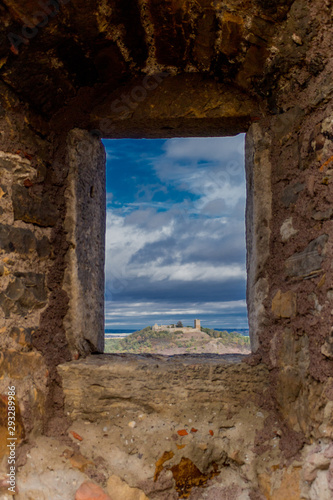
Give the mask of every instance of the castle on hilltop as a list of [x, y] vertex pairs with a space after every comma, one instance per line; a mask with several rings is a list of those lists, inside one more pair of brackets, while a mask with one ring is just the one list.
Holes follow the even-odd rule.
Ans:
[[[159, 331], [167, 329], [178, 329], [180, 328], [173, 325], [159, 325], [156, 323], [152, 326], [152, 330], [155, 331]], [[194, 322], [194, 329], [199, 330], [201, 330], [201, 326], [200, 321], [199, 319], [195, 319]], [[189, 327], [182, 327], [182, 330], [184, 330], [184, 328], [189, 329]]]

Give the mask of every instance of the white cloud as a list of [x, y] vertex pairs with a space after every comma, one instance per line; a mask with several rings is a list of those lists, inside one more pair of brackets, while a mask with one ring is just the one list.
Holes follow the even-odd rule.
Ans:
[[152, 264], [147, 263], [147, 264], [139, 268], [130, 270], [129, 276], [134, 275], [141, 277], [147, 277], [154, 281], [168, 280], [170, 281], [199, 282], [214, 281], [223, 282], [233, 278], [246, 278], [246, 270], [240, 266], [215, 266], [207, 265], [199, 266], [195, 263], [189, 264], [177, 264], [166, 266], [160, 265], [159, 261]]
[[153, 302], [137, 302], [129, 304], [126, 302], [114, 302], [110, 301], [106, 302], [106, 319], [111, 319], [119, 316], [128, 317], [145, 316], [180, 315], [213, 314], [219, 311], [232, 312], [246, 309], [246, 300], [238, 300], [240, 301], [192, 303], [188, 307], [180, 306], [175, 306], [175, 304], [167, 303], [166, 304]]
[[[126, 324], [123, 317], [153, 319], [157, 321], [166, 316], [173, 317], [210, 314], [215, 315], [238, 312], [245, 317], [245, 301], [189, 303], [180, 307], [169, 302], [163, 305], [164, 284], [172, 295], [174, 283], [178, 286], [177, 296], [181, 297], [182, 289], [187, 295], [192, 287], [202, 291], [210, 284], [212, 292], [201, 294], [210, 300], [223, 297], [231, 298], [241, 297], [246, 275], [244, 252], [244, 215], [245, 193], [244, 164], [244, 136], [230, 138], [194, 139], [174, 139], [164, 142], [164, 155], [149, 159], [162, 182], [175, 188], [196, 195], [197, 199], [191, 202], [190, 197], [177, 203], [152, 201], [145, 191], [144, 201], [132, 201], [108, 212], [106, 246], [107, 257], [106, 268], [107, 292], [115, 299], [128, 296], [130, 305], [117, 301], [117, 310], [112, 310], [116, 303], [108, 303], [106, 319], [114, 325]], [[145, 298], [159, 297], [157, 302], [132, 302], [133, 298], [142, 298], [143, 287], [151, 288]], [[223, 295], [219, 287], [219, 283], [224, 285]], [[160, 191], [167, 192], [164, 186]], [[154, 183], [153, 188], [160, 190]]]
[[214, 200], [223, 200], [226, 206], [232, 209], [237, 205], [239, 199], [244, 198], [245, 186], [244, 157], [244, 137], [242, 133], [238, 136], [225, 138], [173, 139], [166, 141], [164, 146], [165, 154], [156, 158], [152, 161], [157, 175], [162, 182], [169, 183], [180, 190], [186, 190], [200, 197], [195, 206], [199, 211]]
[[166, 156], [171, 159], [176, 161], [181, 160], [187, 161], [192, 160], [196, 162], [201, 161], [217, 161], [234, 160], [236, 155], [244, 156], [244, 134], [240, 134], [232, 137], [214, 138], [177, 138], [166, 141], [164, 148], [166, 152]]
[[130, 303], [126, 302], [106, 302], [106, 324], [107, 328], [129, 328], [138, 329], [156, 322], [159, 324], [169, 324], [182, 320], [184, 325], [193, 325], [194, 318], [201, 318], [202, 326], [208, 325], [212, 326], [216, 325], [219, 328], [247, 328], [246, 315], [246, 304], [244, 300], [239, 301], [219, 302], [195, 302], [185, 305], [180, 305], [170, 302], [150, 302], [150, 301]]
[[126, 224], [126, 218], [115, 214], [111, 211], [108, 211], [107, 216], [106, 241], [106, 248], [107, 262], [106, 273], [107, 279], [112, 273], [114, 269], [118, 272], [125, 272], [133, 255], [139, 250], [148, 242], [153, 242], [158, 241], [171, 234], [172, 226], [171, 222], [164, 226], [158, 226], [153, 229], [142, 228]]

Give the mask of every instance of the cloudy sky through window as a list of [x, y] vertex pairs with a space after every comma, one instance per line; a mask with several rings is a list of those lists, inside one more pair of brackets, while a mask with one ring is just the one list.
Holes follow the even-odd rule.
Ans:
[[201, 318], [203, 326], [222, 328], [247, 328], [245, 293], [246, 282], [244, 217], [245, 205], [244, 134], [235, 137], [219, 138], [184, 138], [164, 140], [104, 140], [107, 156], [107, 228], [106, 251], [106, 328], [135, 329], [158, 323], [163, 324], [174, 323], [180, 320], [186, 325], [192, 325], [194, 318]]

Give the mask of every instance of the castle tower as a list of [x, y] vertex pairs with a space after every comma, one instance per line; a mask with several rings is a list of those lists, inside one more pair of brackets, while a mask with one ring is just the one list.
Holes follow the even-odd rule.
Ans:
[[195, 319], [194, 322], [194, 328], [200, 330], [201, 328], [200, 321], [199, 319]]

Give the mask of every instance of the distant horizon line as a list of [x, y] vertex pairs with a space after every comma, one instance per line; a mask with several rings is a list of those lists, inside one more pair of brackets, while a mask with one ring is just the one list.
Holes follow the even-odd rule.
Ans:
[[[145, 328], [147, 328], [147, 326], [153, 326], [151, 325], [142, 326], [136, 327], [130, 327], [127, 324], [127, 328], [123, 327], [119, 327], [115, 328], [105, 327], [104, 330], [105, 332], [110, 331], [119, 330], [130, 331], [134, 331], [141, 330]], [[219, 327], [201, 326], [202, 328], [206, 328], [216, 330], [218, 327], [218, 331], [229, 330], [249, 330], [249, 326], [241, 326], [223, 327]], [[184, 326], [178, 328], [193, 328], [194, 330], [194, 326], [188, 325], [182, 325]], [[159, 325], [162, 326], [169, 326], [167, 325]]]

